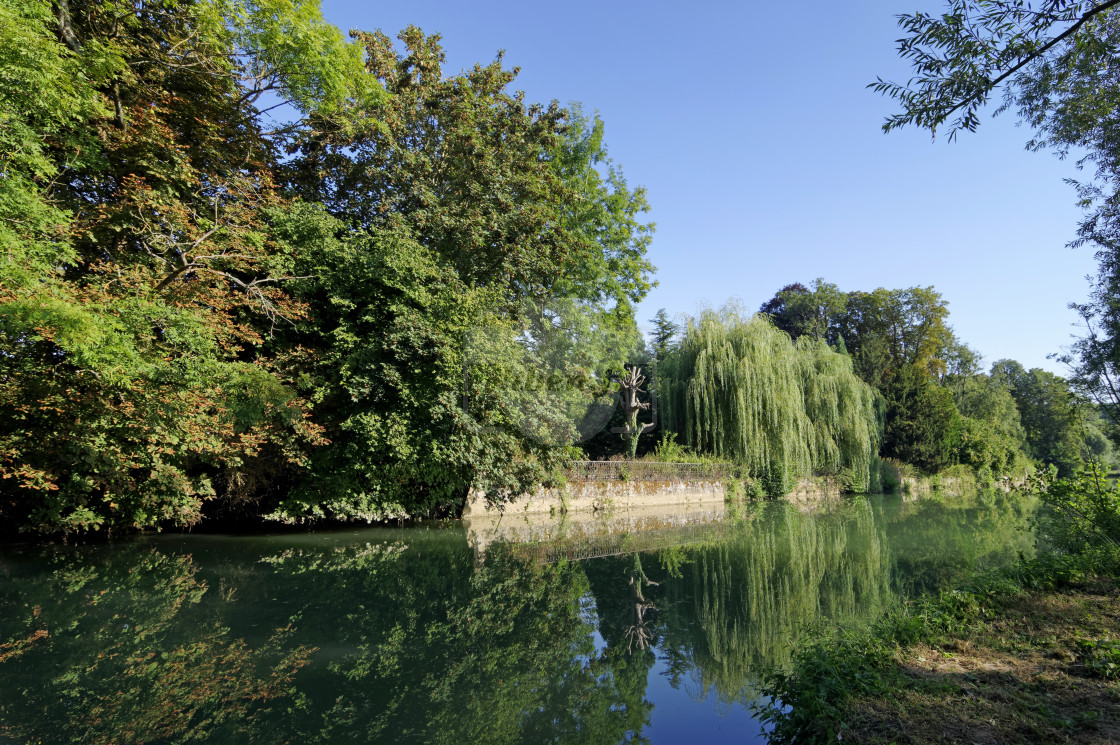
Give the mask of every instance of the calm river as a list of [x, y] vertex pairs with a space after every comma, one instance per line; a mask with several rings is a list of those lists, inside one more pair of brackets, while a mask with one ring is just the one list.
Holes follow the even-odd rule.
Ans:
[[935, 589], [971, 569], [1010, 562], [1033, 546], [1024, 528], [1029, 510], [1013, 497], [986, 495], [972, 499], [858, 498], [810, 509], [785, 503], [751, 504], [723, 516], [661, 517], [545, 527], [552, 541], [523, 542], [512, 517], [502, 525], [462, 525], [247, 537], [163, 535], [99, 546], [0, 548], [0, 743], [588, 743], [744, 743], [763, 739], [750, 710], [759, 671], [786, 660], [797, 637], [822, 624], [859, 623], [902, 594]]

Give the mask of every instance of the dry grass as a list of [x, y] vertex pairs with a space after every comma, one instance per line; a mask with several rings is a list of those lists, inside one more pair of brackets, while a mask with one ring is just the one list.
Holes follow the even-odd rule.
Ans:
[[905, 649], [896, 660], [907, 684], [888, 696], [853, 701], [847, 726], [842, 734], [844, 742], [875, 743], [981, 743], [988, 745], [1052, 743], [1120, 743], [1120, 679], [1102, 677], [1080, 640], [1115, 639], [1120, 635], [1120, 599], [1115, 582], [1100, 579], [1090, 586], [1058, 592], [1033, 593], [1011, 599], [967, 633], [940, 641], [936, 647], [921, 645]]

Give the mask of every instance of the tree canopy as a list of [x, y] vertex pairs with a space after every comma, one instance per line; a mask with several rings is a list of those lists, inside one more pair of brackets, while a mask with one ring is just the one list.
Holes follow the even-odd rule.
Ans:
[[[646, 198], [606, 156], [603, 121], [571, 107], [533, 105], [508, 88], [517, 75], [498, 60], [446, 77], [439, 37], [406, 28], [399, 48], [383, 33], [355, 33], [352, 43], [323, 19], [318, 4], [276, 0], [169, 0], [163, 3], [0, 0], [0, 449], [0, 512], [5, 526], [49, 532], [191, 524], [206, 512], [269, 512], [288, 521], [322, 517], [358, 519], [454, 511], [472, 486], [505, 495], [549, 478], [568, 455], [587, 409], [642, 344], [632, 310], [652, 285]], [[494, 329], [487, 345], [469, 343], [477, 329]]]
[[744, 465], [751, 475], [767, 483], [770, 494], [783, 495], [795, 478], [819, 471], [848, 469], [855, 490], [867, 488], [870, 460], [877, 452], [878, 431], [873, 391], [855, 376], [849, 357], [830, 350], [823, 342], [805, 337], [796, 343], [762, 316], [747, 317], [734, 305], [690, 319], [679, 345], [659, 366], [661, 402], [665, 427], [678, 433], [685, 445], [734, 459]]

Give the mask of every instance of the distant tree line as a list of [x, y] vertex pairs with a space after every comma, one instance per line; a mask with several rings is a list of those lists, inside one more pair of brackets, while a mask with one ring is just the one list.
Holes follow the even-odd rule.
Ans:
[[1111, 466], [1114, 448], [1106, 435], [1113, 426], [1106, 412], [1062, 378], [1042, 369], [1027, 370], [1012, 360], [997, 360], [987, 373], [981, 371], [981, 356], [958, 339], [947, 324], [949, 310], [941, 295], [933, 287], [845, 292], [819, 278], [810, 288], [798, 283], [785, 286], [759, 308], [792, 337], [822, 340], [851, 355], [856, 374], [880, 395], [885, 413], [881, 453], [933, 472], [953, 464], [967, 464], [987, 477], [1021, 473], [1028, 458], [1056, 466], [1062, 475], [1071, 474], [1083, 458], [1097, 458]]
[[1026, 144], [1031, 151], [1048, 150], [1062, 158], [1075, 153], [1079, 177], [1070, 180], [1084, 214], [1070, 246], [1092, 248], [1099, 263], [1087, 302], [1070, 304], [1084, 322], [1083, 334], [1060, 359], [1071, 367], [1068, 382], [1040, 370], [1024, 371], [1017, 363], [996, 362], [990, 376], [995, 385], [1007, 388], [1015, 397], [1031, 455], [1054, 464], [1067, 476], [1078, 453], [1107, 459], [1108, 440], [1118, 441], [1115, 424], [1120, 418], [1120, 220], [1120, 134], [1115, 114], [1120, 104], [1120, 80], [1118, 76], [1120, 14], [1116, 0], [1044, 0], [1035, 3], [947, 0], [939, 12], [917, 11], [897, 16], [903, 35], [898, 41], [898, 55], [910, 65], [912, 73], [904, 84], [880, 78], [868, 86], [896, 101], [900, 108], [883, 123], [884, 132], [911, 125], [953, 138], [980, 127], [980, 112], [996, 97], [1003, 99], [995, 113], [1011, 110], [1034, 132]]

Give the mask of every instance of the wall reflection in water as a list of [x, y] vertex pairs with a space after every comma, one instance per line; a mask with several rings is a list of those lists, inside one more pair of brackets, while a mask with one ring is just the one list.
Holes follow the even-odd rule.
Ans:
[[[270, 537], [163, 537], [107, 546], [9, 549], [0, 555], [0, 743], [268, 742], [596, 743], [656, 741], [650, 715], [666, 694], [685, 699], [699, 734], [714, 716], [710, 696], [732, 706], [750, 702], [760, 670], [785, 662], [798, 635], [821, 623], [858, 623], [903, 593], [935, 588], [978, 566], [1003, 563], [1032, 548], [1023, 527], [1030, 507], [1003, 495], [985, 495], [975, 499], [903, 503], [876, 498], [854, 499], [811, 511], [785, 503], [752, 504], [727, 514], [623, 515], [612, 521], [531, 527], [551, 532], [547, 542], [525, 542], [514, 525], [385, 530]], [[670, 679], [650, 700], [650, 671]]]

